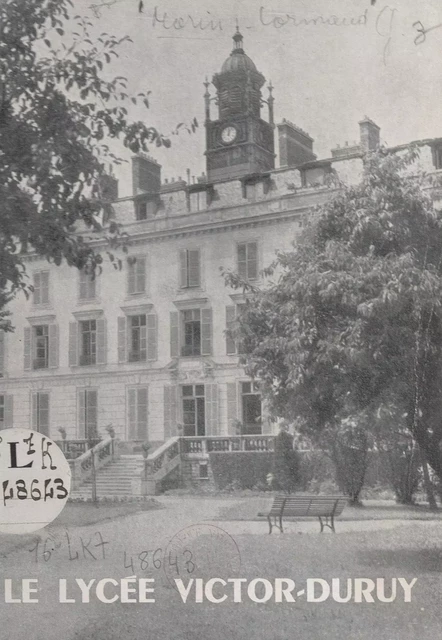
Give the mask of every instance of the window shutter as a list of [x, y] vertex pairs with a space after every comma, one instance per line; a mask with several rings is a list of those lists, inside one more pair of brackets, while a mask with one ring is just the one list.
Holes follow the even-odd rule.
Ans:
[[187, 260], [187, 251], [185, 250], [181, 250], [180, 253], [180, 287], [183, 288], [188, 286]]
[[5, 332], [1, 330], [0, 331], [0, 377], [4, 376], [5, 372]]
[[80, 300], [82, 300], [87, 299], [88, 295], [87, 284], [87, 277], [88, 277], [85, 271], [80, 271], [79, 276], [79, 296]]
[[187, 250], [188, 266], [188, 286], [193, 287], [200, 286], [200, 254], [199, 250]]
[[212, 352], [212, 309], [201, 309], [201, 351], [202, 355], [210, 355]]
[[147, 439], [148, 433], [147, 429], [148, 425], [148, 391], [147, 387], [137, 388], [137, 424], [136, 439], [145, 441]]
[[227, 411], [228, 435], [236, 435], [236, 428], [234, 424], [237, 419], [237, 388], [236, 381], [232, 383], [227, 383]]
[[49, 436], [49, 394], [47, 393], [37, 392], [32, 395], [32, 429], [36, 430], [45, 435]]
[[136, 282], [135, 284], [137, 293], [144, 292], [146, 291], [146, 257], [137, 257], [135, 265], [136, 278]]
[[157, 316], [154, 314], [147, 314], [147, 360], [152, 361], [157, 360], [158, 356]]
[[129, 429], [129, 435], [128, 433], [129, 440], [134, 440], [136, 437], [137, 424], [136, 389], [128, 389], [128, 407]]
[[87, 390], [85, 395], [87, 404], [87, 421], [85, 427], [85, 437], [90, 438], [96, 438], [98, 435], [98, 402], [97, 391], [93, 389]]
[[79, 430], [78, 437], [80, 438], [84, 438], [86, 429], [85, 426], [86, 401], [86, 390], [80, 390], [78, 396], [78, 426]]
[[117, 321], [118, 331], [118, 363], [126, 362], [127, 358], [126, 353], [126, 326], [127, 322], [125, 316], [121, 317], [118, 317]]
[[41, 304], [45, 304], [49, 303], [49, 271], [45, 271], [41, 272]]
[[97, 336], [97, 364], [106, 364], [106, 318], [99, 318], [96, 320]]
[[245, 242], [237, 245], [238, 259], [238, 274], [242, 279], [247, 279], [247, 251]]
[[4, 428], [13, 428], [13, 396], [9, 394], [4, 396]]
[[257, 279], [258, 275], [258, 266], [257, 253], [258, 255], [257, 247], [257, 243], [254, 242], [247, 245], [247, 277], [252, 280]]
[[34, 273], [34, 277], [33, 288], [34, 286], [33, 301], [36, 306], [37, 305], [41, 303], [41, 273], [37, 272], [38, 273]]
[[43, 434], [49, 436], [49, 393], [39, 393], [39, 431]]
[[31, 368], [31, 327], [25, 327], [24, 330], [24, 370], [30, 370]]
[[170, 347], [171, 357], [179, 357], [179, 312], [170, 312]]
[[236, 354], [236, 346], [234, 338], [233, 338], [227, 333], [234, 328], [235, 321], [236, 317], [236, 310], [235, 306], [226, 306], [226, 351], [227, 355]]
[[38, 430], [38, 395], [39, 394], [36, 393], [32, 394], [32, 405], [31, 428], [34, 430]]
[[166, 440], [177, 435], [177, 385], [166, 385], [164, 388], [164, 439]]
[[134, 257], [128, 264], [128, 293], [132, 295], [135, 291], [136, 283], [135, 268], [136, 262], [133, 262]]
[[205, 384], [205, 407], [206, 423], [207, 435], [215, 436], [220, 435], [219, 420], [218, 384]]
[[58, 325], [54, 324], [49, 324], [48, 327], [49, 349], [48, 358], [48, 364], [49, 368], [57, 368], [59, 365], [59, 338]]
[[94, 274], [88, 277], [88, 293], [89, 299], [93, 299], [96, 297], [97, 289], [97, 274]]
[[78, 362], [78, 347], [77, 342], [78, 324], [75, 322], [69, 324], [69, 366], [77, 366]]

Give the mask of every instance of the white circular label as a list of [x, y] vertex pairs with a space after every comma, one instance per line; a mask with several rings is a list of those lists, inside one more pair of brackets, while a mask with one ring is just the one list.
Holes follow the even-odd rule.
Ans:
[[60, 514], [68, 499], [71, 483], [71, 472], [69, 464], [59, 446], [48, 437], [38, 432], [26, 429], [12, 428], [0, 431], [0, 532], [18, 534], [30, 533], [42, 528], [53, 521]]

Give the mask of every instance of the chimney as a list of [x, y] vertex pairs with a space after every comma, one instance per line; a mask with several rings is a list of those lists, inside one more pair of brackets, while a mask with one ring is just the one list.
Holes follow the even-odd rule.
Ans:
[[292, 167], [310, 161], [315, 160], [317, 156], [313, 152], [313, 144], [314, 140], [304, 131], [286, 119], [283, 119], [282, 123], [278, 124], [280, 163], [281, 167], [285, 166]]
[[359, 122], [360, 132], [360, 146], [363, 153], [369, 152], [374, 150], [379, 147], [380, 143], [380, 128], [369, 118], [366, 115], [363, 120]]
[[132, 157], [132, 175], [133, 195], [135, 196], [144, 193], [157, 193], [160, 191], [161, 183], [161, 165], [156, 162], [153, 158], [144, 154], [138, 154]]

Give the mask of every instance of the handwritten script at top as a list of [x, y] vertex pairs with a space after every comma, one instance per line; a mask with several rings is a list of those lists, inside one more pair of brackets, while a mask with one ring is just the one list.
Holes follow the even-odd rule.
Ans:
[[[391, 7], [387, 4], [380, 7], [378, 0], [367, 0], [368, 7], [361, 14], [307, 14], [283, 12], [273, 8], [268, 8], [262, 5], [258, 7], [256, 14], [250, 14], [243, 28], [248, 29], [258, 26], [285, 31], [295, 28], [368, 28], [373, 27], [378, 35], [383, 39], [383, 56], [385, 65], [391, 50], [391, 46], [397, 21], [400, 14], [400, 9]], [[152, 5], [146, 0], [133, 0], [135, 9], [143, 20], [147, 20], [147, 24], [158, 31], [158, 37], [179, 38], [181, 32], [206, 32], [207, 34], [232, 29], [232, 20], [224, 20], [214, 15], [208, 10], [197, 13], [190, 12], [174, 13], [168, 11], [161, 5]], [[442, 27], [442, 23], [425, 27], [422, 21], [418, 20], [409, 25], [410, 33], [416, 46], [426, 43], [428, 34]], [[101, 0], [101, 2], [89, 5], [96, 18], [101, 18], [103, 9], [111, 9], [112, 6], [123, 2], [123, 0]], [[169, 32], [167, 36], [160, 36], [161, 31]]]

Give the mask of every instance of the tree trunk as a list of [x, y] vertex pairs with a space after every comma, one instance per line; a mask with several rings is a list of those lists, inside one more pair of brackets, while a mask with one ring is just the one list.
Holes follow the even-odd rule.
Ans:
[[437, 510], [437, 505], [432, 484], [429, 473], [428, 465], [425, 453], [423, 449], [419, 446], [419, 451], [422, 468], [423, 472], [424, 483], [430, 510]]

